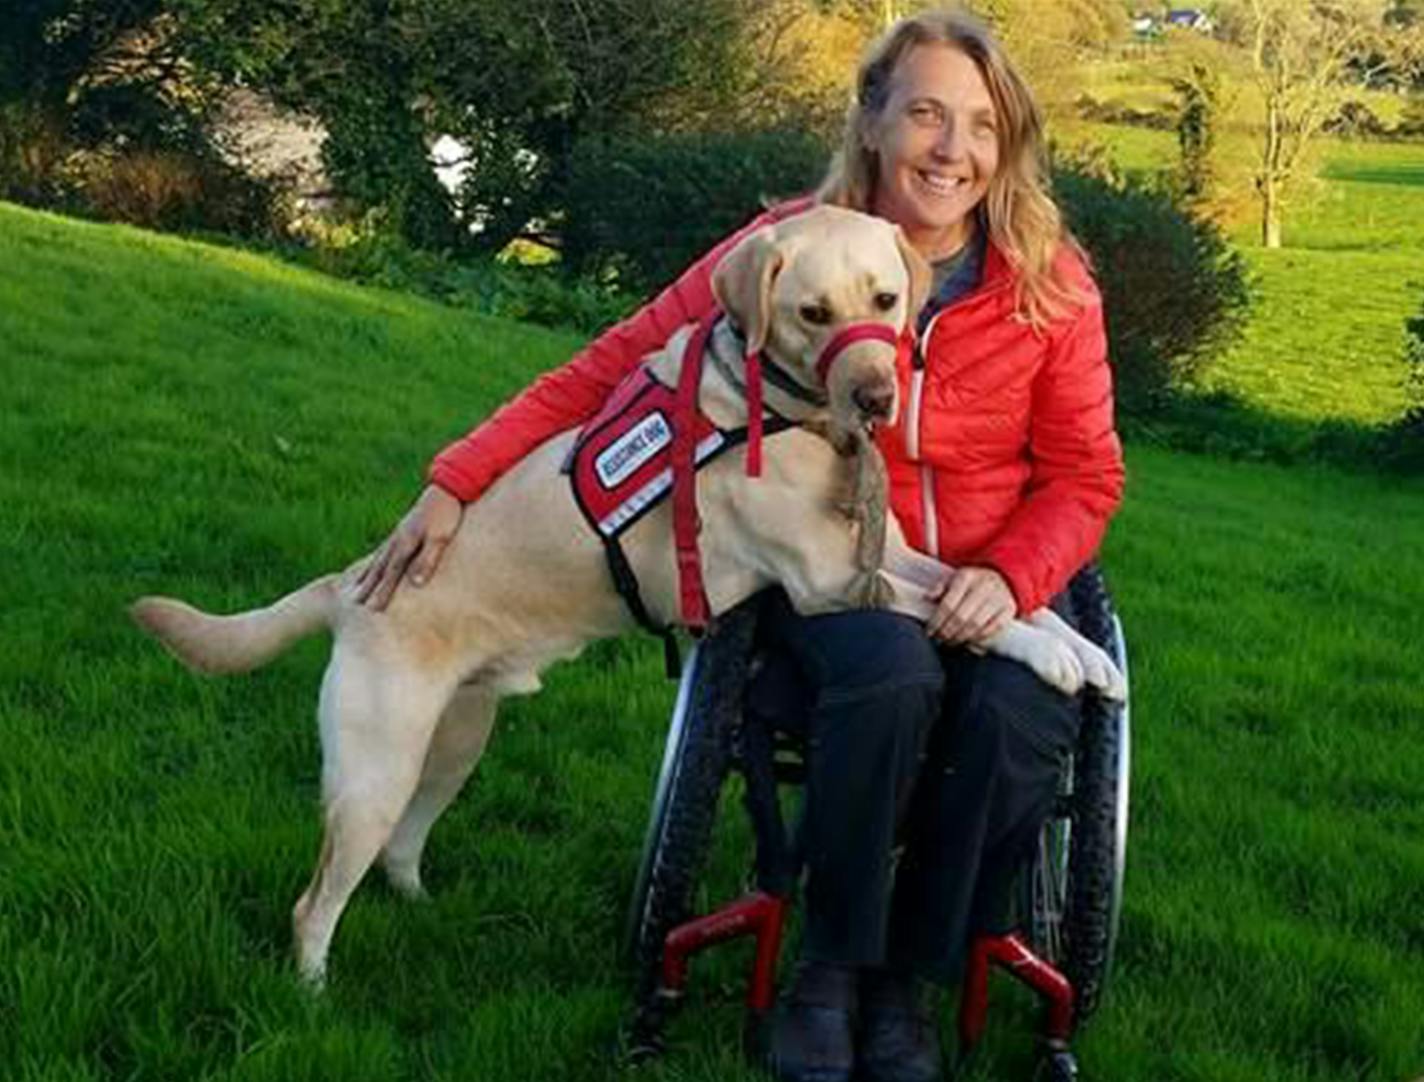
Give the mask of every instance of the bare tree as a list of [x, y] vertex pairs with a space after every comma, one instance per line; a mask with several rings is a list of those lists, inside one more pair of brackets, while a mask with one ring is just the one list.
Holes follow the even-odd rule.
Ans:
[[1382, 25], [1382, 9], [1377, 0], [1248, 0], [1245, 10], [1251, 67], [1263, 100], [1264, 122], [1255, 182], [1261, 209], [1262, 243], [1267, 248], [1281, 247], [1284, 207], [1307, 148], [1338, 105], [1344, 85], [1369, 78], [1361, 64], [1385, 63], [1377, 49]]

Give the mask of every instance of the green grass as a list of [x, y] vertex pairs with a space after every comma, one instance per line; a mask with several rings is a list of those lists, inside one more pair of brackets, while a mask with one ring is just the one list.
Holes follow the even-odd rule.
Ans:
[[[235, 252], [0, 207], [0, 553], [8, 583], [0, 623], [0, 956], [0, 1074], [18, 1079], [611, 1079], [626, 1074], [608, 1052], [627, 997], [616, 949], [671, 698], [652, 642], [608, 643], [555, 672], [540, 697], [509, 703], [477, 778], [431, 839], [428, 904], [410, 905], [373, 880], [359, 891], [336, 938], [330, 991], [314, 998], [297, 985], [289, 957], [288, 912], [316, 857], [318, 753], [311, 715], [325, 647], [314, 642], [252, 676], [212, 682], [187, 675], [127, 624], [122, 606], [139, 592], [170, 591], [216, 607], [245, 607], [344, 561], [379, 539], [415, 491], [429, 453], [536, 371], [568, 354], [572, 339], [342, 284]], [[1424, 607], [1424, 493], [1367, 476], [1224, 463], [1135, 447], [1129, 498], [1106, 552], [1133, 651], [1134, 811], [1121, 950], [1108, 1001], [1080, 1044], [1086, 1073], [1105, 1082], [1401, 1081], [1424, 1072], [1424, 762], [1424, 687], [1418, 679], [1417, 613]], [[650, 1080], [753, 1079], [736, 1054], [743, 951], [731, 949], [694, 967], [694, 991], [666, 1061], [639, 1074]], [[1028, 1077], [1033, 1006], [1000, 981], [978, 1080]], [[731, 894], [743, 873], [745, 835], [733, 808], [721, 834], [708, 896]]]
[[[1255, 283], [1255, 302], [1242, 340], [1212, 364], [1204, 381], [1206, 389], [1230, 392], [1250, 407], [1294, 421], [1339, 421], [1372, 424], [1391, 423], [1405, 410], [1404, 321], [1424, 310], [1424, 144], [1323, 140], [1316, 151], [1317, 173], [1304, 181], [1285, 218], [1285, 248], [1271, 252], [1260, 247], [1256, 205], [1238, 198], [1226, 223], [1228, 234], [1245, 256]], [[1174, 132], [1084, 124], [1068, 131], [1065, 142], [1095, 141], [1108, 147], [1122, 167], [1149, 172], [1172, 166], [1177, 154]], [[1255, 148], [1246, 134], [1236, 133], [1223, 138], [1222, 158], [1236, 191], [1249, 191], [1248, 165]]]

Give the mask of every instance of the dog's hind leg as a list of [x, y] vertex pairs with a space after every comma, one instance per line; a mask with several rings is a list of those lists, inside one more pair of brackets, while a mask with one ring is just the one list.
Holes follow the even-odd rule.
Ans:
[[386, 844], [418, 785], [431, 736], [455, 685], [456, 677], [338, 644], [324, 677], [319, 708], [324, 759], [323, 770], [324, 836], [318, 864], [309, 887], [294, 906], [293, 919], [299, 968], [304, 979], [319, 985], [324, 981], [328, 950], [337, 923], [354, 889]]
[[492, 731], [499, 695], [490, 685], [472, 682], [460, 685], [441, 717], [427, 752], [419, 784], [381, 855], [381, 863], [392, 886], [408, 896], [419, 897], [424, 895], [420, 872], [421, 856], [430, 831], [437, 819], [454, 800], [479, 761]]

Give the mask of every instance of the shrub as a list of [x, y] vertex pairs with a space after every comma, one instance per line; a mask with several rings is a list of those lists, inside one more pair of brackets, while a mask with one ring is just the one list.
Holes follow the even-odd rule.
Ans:
[[1386, 463], [1397, 468], [1424, 472], [1424, 305], [1420, 306], [1419, 314], [1405, 321], [1406, 337], [1405, 349], [1407, 406], [1403, 417], [1389, 430], [1385, 450]]
[[1402, 138], [1411, 138], [1424, 137], [1424, 92], [1416, 91], [1411, 94], [1402, 111], [1399, 121], [1393, 130], [1393, 134]]
[[1346, 138], [1380, 137], [1389, 133], [1389, 129], [1366, 103], [1352, 99], [1342, 103], [1334, 115], [1327, 119], [1322, 126], [1323, 131]]
[[1074, 101], [1074, 108], [1079, 117], [1090, 122], [1146, 128], [1154, 130], [1171, 130], [1177, 126], [1177, 120], [1169, 113], [1161, 110], [1139, 109], [1118, 103], [1102, 101], [1085, 92], [1080, 94]]
[[161, 230], [207, 230], [247, 237], [271, 236], [281, 232], [285, 213], [278, 198], [265, 185], [216, 158], [186, 152], [162, 150], [139, 150], [115, 154], [96, 152], [82, 156], [78, 165], [80, 197], [90, 212], [101, 218]]
[[67, 151], [61, 119], [53, 113], [19, 103], [9, 103], [0, 107], [0, 197], [35, 206], [55, 206], [63, 201], [62, 171]]
[[1195, 210], [1208, 206], [1217, 194], [1218, 182], [1215, 155], [1218, 129], [1221, 117], [1221, 83], [1219, 73], [1207, 63], [1195, 63], [1171, 83], [1178, 99], [1176, 125], [1180, 160], [1170, 183], [1184, 205]]
[[566, 218], [562, 229], [564, 262], [570, 271], [616, 282], [625, 289], [646, 294], [670, 281], [714, 243], [744, 223], [769, 201], [807, 192], [819, 181], [829, 154], [825, 145], [803, 131], [784, 130], [737, 134], [689, 134], [588, 140], [576, 147], [565, 193]]
[[1178, 205], [1166, 189], [1147, 180], [1119, 177], [1096, 161], [1061, 162], [1055, 170], [1055, 191], [1071, 229], [1090, 253], [1103, 299], [1119, 409], [1127, 413], [1150, 411], [1164, 405], [1175, 390], [1192, 386], [1205, 364], [1238, 337], [1251, 299], [1246, 266], [1215, 225]]
[[554, 266], [529, 266], [498, 260], [483, 253], [437, 253], [415, 247], [381, 211], [375, 209], [356, 220], [334, 221], [315, 219], [301, 224], [300, 234], [308, 245], [294, 249], [290, 244], [279, 248], [283, 255], [332, 275], [373, 286], [412, 292], [440, 302], [505, 318], [570, 329], [591, 337], [628, 314], [640, 299], [606, 284], [560, 274]]

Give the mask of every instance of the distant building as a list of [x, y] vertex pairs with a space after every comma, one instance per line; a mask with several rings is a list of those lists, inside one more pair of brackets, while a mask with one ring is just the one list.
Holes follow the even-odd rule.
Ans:
[[1150, 14], [1139, 14], [1132, 18], [1131, 27], [1135, 36], [1141, 39], [1151, 38], [1160, 33], [1161, 27], [1157, 17]]
[[1194, 9], [1175, 9], [1168, 11], [1164, 19], [1166, 26], [1192, 30], [1204, 34], [1214, 33], [1215, 27], [1214, 21], [1205, 11]]

